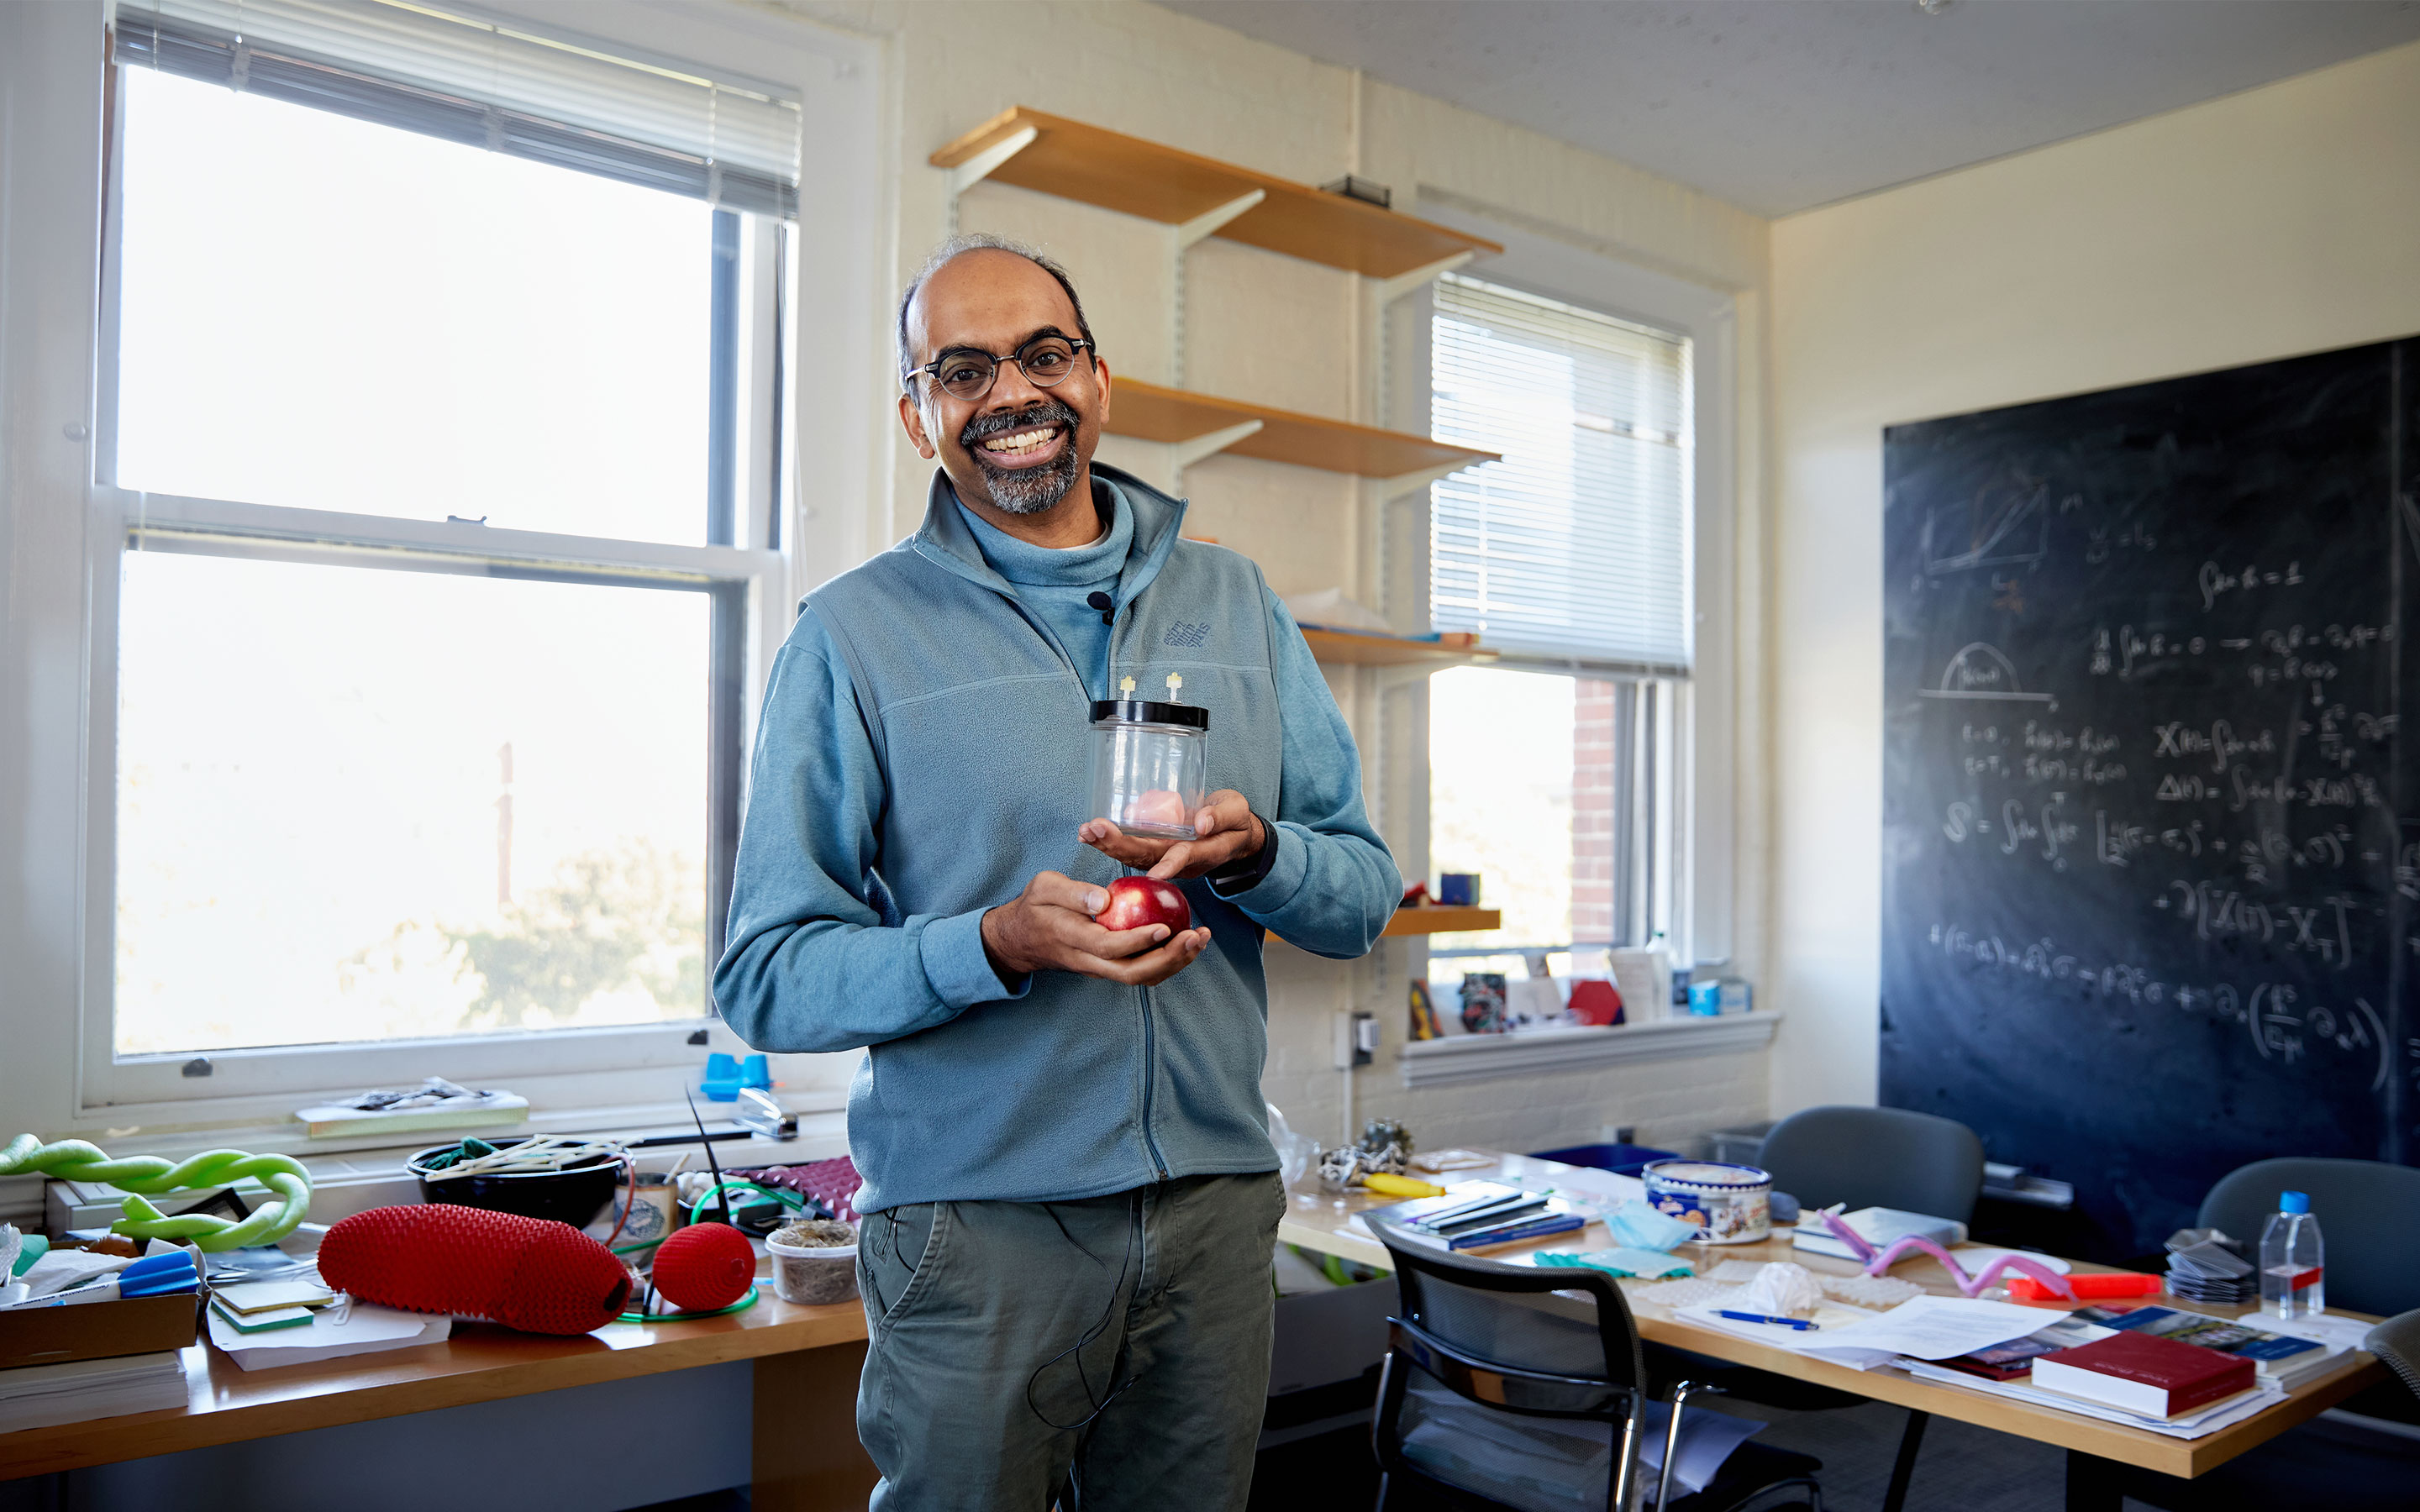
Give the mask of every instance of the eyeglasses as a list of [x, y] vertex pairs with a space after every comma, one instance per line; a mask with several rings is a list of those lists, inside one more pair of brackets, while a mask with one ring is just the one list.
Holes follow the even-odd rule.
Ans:
[[976, 401], [987, 394], [995, 383], [1001, 363], [1015, 363], [1028, 382], [1038, 388], [1054, 388], [1075, 371], [1078, 352], [1094, 345], [1091, 340], [1045, 335], [1032, 338], [1011, 354], [999, 357], [972, 347], [954, 347], [924, 366], [909, 370], [904, 377], [909, 388], [918, 375], [930, 376], [941, 392], [962, 401]]

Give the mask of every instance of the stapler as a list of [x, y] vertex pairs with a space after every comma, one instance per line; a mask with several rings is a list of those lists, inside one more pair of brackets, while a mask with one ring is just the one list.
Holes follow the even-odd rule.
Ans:
[[784, 1108], [768, 1089], [752, 1087], [738, 1088], [732, 1118], [735, 1122], [761, 1135], [778, 1141], [791, 1141], [798, 1137], [798, 1119], [796, 1114]]

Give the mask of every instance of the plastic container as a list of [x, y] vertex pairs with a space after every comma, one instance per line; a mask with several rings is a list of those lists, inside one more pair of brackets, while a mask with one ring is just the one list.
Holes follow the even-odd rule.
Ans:
[[1550, 1160], [1568, 1165], [1601, 1169], [1637, 1179], [1646, 1165], [1653, 1162], [1677, 1159], [1678, 1152], [1627, 1144], [1591, 1144], [1533, 1152], [1532, 1158]]
[[1711, 1162], [1675, 1159], [1652, 1163], [1640, 1172], [1649, 1202], [1655, 1210], [1698, 1226], [1698, 1242], [1722, 1244], [1758, 1242], [1770, 1237], [1772, 1178], [1761, 1168]]
[[2260, 1242], [2261, 1311], [2286, 1320], [2317, 1315], [2324, 1311], [2324, 1245], [2317, 1217], [2310, 1212], [2307, 1194], [2295, 1191], [2281, 1192], [2279, 1211], [2268, 1218]]
[[407, 1163], [407, 1169], [417, 1178], [423, 1202], [456, 1204], [565, 1223], [580, 1228], [589, 1225], [614, 1197], [625, 1169], [620, 1155], [603, 1154], [579, 1165], [558, 1170], [501, 1171], [443, 1178], [425, 1163], [458, 1147], [456, 1143], [418, 1150]]
[[1092, 702], [1092, 816], [1107, 819], [1129, 832], [1172, 839], [1190, 839], [1205, 795], [1208, 717], [1207, 709], [1174, 702], [1183, 680], [1172, 674], [1168, 678], [1169, 702], [1133, 700], [1134, 679], [1126, 677], [1121, 687], [1126, 697]]
[[776, 1294], [785, 1302], [805, 1304], [828, 1304], [854, 1300], [859, 1294], [856, 1274], [857, 1246], [794, 1246], [770, 1237], [767, 1241]]

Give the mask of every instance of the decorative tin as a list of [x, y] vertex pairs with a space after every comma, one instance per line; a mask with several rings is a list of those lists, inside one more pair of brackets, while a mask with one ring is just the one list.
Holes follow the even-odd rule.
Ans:
[[1643, 1168], [1642, 1177], [1649, 1203], [1661, 1212], [1698, 1226], [1697, 1241], [1713, 1243], [1744, 1243], [1764, 1241], [1770, 1234], [1769, 1204], [1773, 1183], [1769, 1173], [1753, 1166], [1678, 1159], [1653, 1162]]

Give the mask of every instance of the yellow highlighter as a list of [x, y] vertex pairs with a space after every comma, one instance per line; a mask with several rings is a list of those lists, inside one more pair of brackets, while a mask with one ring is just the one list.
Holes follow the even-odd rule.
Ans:
[[1380, 1194], [1406, 1198], [1444, 1196], [1444, 1188], [1431, 1183], [1404, 1177], [1382, 1173], [1369, 1173], [1361, 1178], [1362, 1184], [1368, 1189]]

